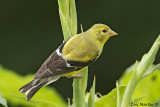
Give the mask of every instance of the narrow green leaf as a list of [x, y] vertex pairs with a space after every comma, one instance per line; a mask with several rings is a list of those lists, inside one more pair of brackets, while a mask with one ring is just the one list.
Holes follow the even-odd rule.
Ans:
[[70, 25], [71, 27], [70, 16], [70, 0], [58, 0], [59, 6], [60, 9], [63, 14], [66, 18], [66, 20], [64, 21], [66, 21], [69, 28], [71, 31]]
[[148, 69], [151, 64], [152, 66], [152, 64], [154, 60], [156, 55], [159, 48], [160, 42], [160, 34], [152, 46], [149, 52], [143, 56], [138, 67], [137, 68], [137, 81], [139, 81], [144, 74], [147, 69]]
[[117, 93], [117, 107], [121, 107], [121, 99], [120, 94], [119, 85], [118, 81], [116, 81]]
[[6, 99], [3, 98], [0, 92], [0, 106], [1, 104], [5, 107], [9, 107], [7, 105], [7, 103]]
[[147, 76], [154, 72], [155, 70], [160, 69], [160, 64], [156, 64], [158, 65], [153, 66], [147, 70], [144, 74], [141, 79], [142, 79]]
[[88, 107], [94, 107], [94, 103], [95, 95], [95, 76], [94, 79], [92, 87], [89, 94], [88, 105]]
[[137, 68], [137, 60], [135, 64], [135, 69], [134, 70], [131, 78], [129, 82], [125, 91], [124, 96], [123, 98], [121, 107], [129, 107], [129, 105], [131, 101], [132, 95], [134, 91], [136, 84], [136, 76], [137, 70], [136, 72]]
[[83, 32], [83, 28], [82, 24], [80, 24], [81, 30], [82, 34]]
[[75, 0], [70, 0], [70, 16], [71, 22], [70, 20], [71, 24], [71, 33], [72, 35], [76, 35], [77, 33], [77, 14], [76, 9]]
[[70, 26], [71, 26], [70, 23], [69, 8], [69, 0], [58, 0], [59, 9], [59, 13], [61, 22], [61, 24], [63, 32], [64, 40], [65, 40], [69, 39], [71, 35], [71, 31]]
[[81, 72], [83, 73], [83, 77], [81, 79], [81, 89], [83, 94], [85, 94], [87, 86], [88, 78], [88, 67], [87, 67]]
[[70, 98], [67, 98], [68, 102], [68, 107], [70, 107]]

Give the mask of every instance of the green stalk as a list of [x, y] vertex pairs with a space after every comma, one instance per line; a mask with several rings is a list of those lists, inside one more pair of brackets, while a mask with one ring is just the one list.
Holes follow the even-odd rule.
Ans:
[[58, 0], [59, 9], [59, 13], [61, 22], [62, 29], [64, 38], [65, 41], [70, 38], [71, 34], [71, 31], [70, 26], [71, 26], [70, 22], [70, 18], [69, 5], [69, 0]]
[[117, 107], [121, 107], [121, 99], [120, 94], [119, 85], [118, 81], [116, 81], [117, 93]]
[[[59, 8], [59, 12], [61, 23], [62, 28], [63, 32], [64, 38], [65, 41], [71, 37], [69, 36], [76, 35], [77, 33], [77, 16], [76, 9], [75, 0], [58, 0]], [[76, 107], [85, 107], [85, 93], [87, 85], [88, 73], [88, 67], [86, 68], [82, 71], [83, 73], [83, 77], [81, 78], [74, 78], [73, 81], [73, 106]]]
[[88, 67], [87, 67], [81, 72], [83, 73], [83, 77], [81, 79], [81, 89], [83, 94], [85, 94], [87, 86], [88, 76]]
[[94, 103], [95, 95], [95, 76], [94, 79], [92, 87], [90, 90], [88, 101], [88, 107], [94, 107]]
[[82, 83], [80, 78], [74, 78], [73, 83], [73, 107], [85, 107], [85, 103], [84, 96], [82, 92], [81, 85]]
[[72, 35], [76, 35], [77, 33], [77, 16], [76, 9], [75, 0], [70, 0], [70, 15], [71, 21], [70, 19], [71, 27], [71, 33]]
[[134, 70], [131, 78], [126, 88], [122, 102], [121, 107], [129, 107], [129, 104], [131, 100], [132, 96], [133, 93], [136, 85], [136, 76], [137, 70], [136, 72], [137, 66], [137, 60], [135, 64], [135, 69]]
[[87, 86], [88, 76], [88, 67], [86, 68], [82, 71], [83, 75], [83, 77], [81, 78], [74, 78], [73, 81], [73, 107], [85, 107], [85, 94]]
[[67, 98], [68, 102], [68, 106], [66, 107], [70, 107], [70, 98]]

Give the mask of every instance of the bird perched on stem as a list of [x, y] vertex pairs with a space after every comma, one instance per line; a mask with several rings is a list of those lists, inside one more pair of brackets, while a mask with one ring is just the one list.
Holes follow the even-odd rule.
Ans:
[[57, 80], [61, 77], [67, 76], [68, 77], [79, 77], [83, 76], [79, 74], [82, 70], [83, 69], [88, 66], [96, 60], [100, 55], [102, 53], [103, 47], [107, 40], [112, 36], [117, 35], [117, 33], [111, 30], [107, 25], [101, 24], [95, 24], [88, 30], [87, 31], [73, 36], [69, 39], [63, 43], [47, 58], [35, 75], [33, 80], [19, 89], [19, 91], [25, 94], [26, 94], [27, 100], [28, 101], [32, 98], [35, 93], [42, 87], [56, 81]]

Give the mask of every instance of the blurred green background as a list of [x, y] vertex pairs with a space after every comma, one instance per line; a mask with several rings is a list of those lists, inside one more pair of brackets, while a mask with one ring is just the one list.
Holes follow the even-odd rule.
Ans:
[[[79, 33], [80, 33], [80, 24], [82, 24], [84, 31], [90, 28], [93, 24], [98, 23], [103, 23], [108, 25], [115, 31], [116, 31], [119, 35], [110, 39], [105, 46], [102, 54], [100, 58], [93, 64], [89, 68], [89, 89], [91, 85], [94, 75], [96, 76], [96, 91], [106, 95], [110, 90], [114, 88], [116, 80], [120, 77], [125, 69], [136, 61], [138, 59], [139, 61], [143, 54], [147, 52], [160, 32], [160, 0], [93, 0], [76, 0], [76, 4], [77, 8]], [[58, 5], [57, 0], [1, 0], [0, 3], [0, 65], [6, 68], [16, 71], [18, 74], [23, 75], [34, 73], [37, 71], [43, 62], [62, 42], [63, 38], [59, 16], [58, 9]], [[72, 79], [65, 78], [61, 78], [56, 82], [51, 84], [65, 99], [68, 97], [72, 97]], [[157, 57], [155, 63], [158, 63], [160, 61], [160, 57]], [[159, 56], [160, 52], [156, 55]]]

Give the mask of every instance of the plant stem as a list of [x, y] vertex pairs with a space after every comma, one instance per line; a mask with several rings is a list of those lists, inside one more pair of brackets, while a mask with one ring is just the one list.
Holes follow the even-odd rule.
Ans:
[[[77, 33], [77, 16], [76, 9], [75, 0], [58, 0], [59, 8], [59, 12], [61, 23], [62, 28], [63, 32], [64, 38], [65, 41], [69, 39], [71, 37], [69, 36], [76, 35]], [[83, 77], [81, 78], [74, 78], [73, 81], [73, 103], [74, 107], [85, 107], [85, 100], [84, 102], [85, 97], [85, 93], [87, 85], [88, 73], [88, 67], [87, 67], [82, 71], [83, 73]]]
[[121, 107], [121, 98], [120, 94], [119, 85], [118, 81], [116, 81], [117, 93], [117, 107]]
[[70, 14], [71, 22], [70, 20], [71, 26], [71, 33], [72, 35], [76, 35], [77, 33], [77, 14], [76, 9], [75, 0], [70, 0]]
[[121, 107], [129, 107], [129, 104], [131, 100], [132, 96], [133, 93], [136, 85], [136, 76], [137, 70], [136, 72], [137, 66], [137, 60], [135, 64], [135, 70], [134, 68], [132, 76], [126, 88], [122, 102]]
[[70, 26], [70, 21], [69, 6], [69, 0], [58, 0], [59, 9], [59, 13], [61, 22], [62, 29], [64, 38], [65, 41], [69, 39], [71, 35], [71, 29], [70, 28], [71, 24]]
[[95, 76], [94, 79], [92, 87], [90, 90], [88, 101], [88, 107], [94, 107], [94, 103], [95, 95]]
[[84, 96], [82, 92], [81, 85], [82, 83], [80, 78], [74, 78], [73, 83], [73, 106], [76, 107], [85, 107], [85, 105]]
[[85, 107], [85, 94], [87, 86], [88, 76], [88, 67], [86, 68], [82, 71], [83, 75], [83, 77], [81, 78], [74, 78], [73, 81], [73, 101], [74, 107]]

